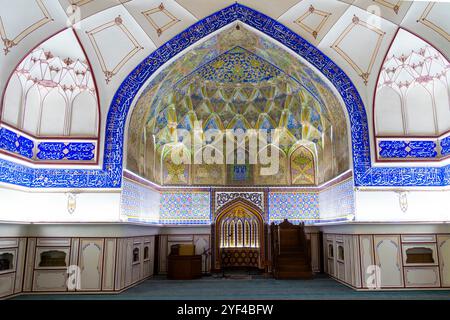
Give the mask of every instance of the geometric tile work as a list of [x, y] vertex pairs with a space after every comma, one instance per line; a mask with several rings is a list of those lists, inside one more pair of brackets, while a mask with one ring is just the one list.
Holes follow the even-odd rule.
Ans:
[[[233, 48], [199, 68], [197, 71], [200, 78], [205, 81], [215, 81], [223, 83], [258, 83], [267, 81], [281, 74], [280, 70], [265, 60], [243, 48], [238, 46]], [[235, 71], [239, 69], [239, 73]]]
[[320, 222], [331, 221], [353, 220], [355, 212], [355, 202], [352, 178], [346, 181], [335, 185], [319, 193]]
[[123, 189], [121, 195], [121, 215], [126, 217], [129, 222], [142, 222], [155, 224], [159, 223], [159, 208], [160, 196], [159, 192], [124, 178], [123, 183]]
[[165, 63], [184, 50], [210, 34], [238, 20], [258, 30], [289, 48], [310, 63], [332, 83], [341, 96], [349, 113], [355, 186], [429, 186], [438, 187], [450, 185], [450, 165], [438, 167], [372, 167], [371, 162], [368, 122], [364, 104], [356, 88], [345, 72], [319, 50], [282, 24], [254, 10], [239, 4], [234, 4], [207, 17], [188, 28], [157, 49], [140, 63], [124, 80], [113, 98], [107, 116], [103, 163], [103, 170], [59, 169], [47, 169], [33, 168], [2, 159], [0, 159], [0, 181], [32, 188], [120, 188], [122, 181], [124, 138], [125, 123], [133, 100], [147, 80]]
[[239, 198], [244, 199], [250, 202], [263, 211], [264, 211], [264, 192], [215, 192], [215, 210], [217, 211], [223, 207], [230, 202], [234, 200]]
[[160, 211], [160, 224], [210, 224], [210, 192], [161, 192]]
[[269, 208], [269, 213], [270, 223], [279, 223], [286, 219], [293, 223], [305, 222], [305, 224], [310, 224], [315, 222], [319, 222], [320, 217], [319, 212], [319, 199], [317, 193], [282, 192], [269, 192], [268, 196]]

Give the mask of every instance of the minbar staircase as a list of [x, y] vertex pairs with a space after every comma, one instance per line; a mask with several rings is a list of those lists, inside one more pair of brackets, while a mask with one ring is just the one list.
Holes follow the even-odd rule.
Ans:
[[307, 239], [304, 230], [304, 224], [296, 226], [285, 220], [279, 225], [275, 225], [273, 222], [271, 226], [272, 250], [272, 259], [273, 263], [272, 268], [274, 277], [277, 279], [311, 279], [313, 275], [311, 267], [310, 250], [310, 243]]

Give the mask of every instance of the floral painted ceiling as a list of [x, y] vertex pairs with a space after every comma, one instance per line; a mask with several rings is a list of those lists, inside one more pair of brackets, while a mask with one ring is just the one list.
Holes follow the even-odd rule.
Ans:
[[[312, 69], [277, 45], [238, 24], [212, 37], [186, 53], [161, 71], [147, 86], [138, 100], [132, 114], [129, 126], [127, 167], [131, 170], [160, 184], [216, 184], [263, 185], [267, 184], [286, 185], [294, 184], [313, 185], [321, 183], [348, 169], [348, 148], [346, 119], [339, 101], [326, 83]], [[179, 129], [191, 131], [199, 127], [204, 131], [211, 129], [223, 131], [241, 129], [245, 132], [250, 129], [276, 130], [280, 152], [281, 168], [276, 177], [259, 177], [256, 172], [257, 166], [207, 165], [174, 165], [168, 160], [167, 153], [179, 140], [175, 132]]]

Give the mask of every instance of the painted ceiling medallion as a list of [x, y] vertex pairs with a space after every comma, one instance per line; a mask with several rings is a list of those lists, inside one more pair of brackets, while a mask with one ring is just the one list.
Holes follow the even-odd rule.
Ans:
[[[325, 24], [328, 19], [331, 15], [331, 13], [319, 10], [315, 8], [311, 5], [308, 10], [307, 12], [306, 12], [296, 20], [294, 22], [309, 33], [316, 39], [319, 33]], [[314, 25], [308, 25], [308, 24], [305, 20], [314, 16], [319, 16], [321, 20], [318, 24]]]
[[[362, 20], [354, 14], [352, 21], [332, 45], [331, 48], [335, 50], [358, 74], [364, 81], [364, 84], [367, 85], [370, 74], [371, 74], [374, 63], [379, 51], [385, 32], [378, 28]], [[359, 65], [356, 61], [350, 57], [351, 53], [347, 52], [342, 48], [340, 46], [346, 37], [347, 38], [352, 32], [358, 26], [365, 28], [371, 31], [376, 34], [377, 40], [374, 47], [367, 67]]]
[[[124, 65], [138, 52], [144, 49], [138, 42], [132, 34], [126, 27], [123, 22], [123, 18], [119, 15], [113, 20], [109, 22], [99, 26], [90, 31], [86, 31], [87, 34], [95, 50], [95, 52], [105, 76], [106, 83], [109, 84], [113, 76], [115, 76]], [[130, 43], [131, 47], [129, 52], [114, 66], [108, 66], [105, 57], [104, 52], [104, 48], [100, 47], [97, 42], [96, 37], [100, 34], [111, 28], [115, 28], [120, 30], [128, 39]], [[111, 33], [115, 33], [119, 30], [115, 30]]]
[[167, 30], [171, 27], [177, 23], [181, 21], [171, 13], [165, 8], [162, 2], [158, 7], [141, 12], [146, 18], [155, 30], [158, 36], [161, 36], [163, 32]]
[[432, 12], [436, 8], [435, 5], [437, 4], [439, 5], [443, 3], [438, 3], [432, 2], [434, 3], [429, 3], [422, 14], [417, 22], [421, 23], [430, 28], [441, 35], [442, 36], [448, 41], [450, 41], [450, 35], [443, 27], [438, 25], [434, 22], [429, 17]]
[[2, 40], [4, 44], [4, 54], [6, 55], [10, 52], [11, 48], [17, 45], [26, 37], [44, 25], [53, 20], [50, 15], [42, 0], [35, 0], [35, 4], [36, 3], [43, 16], [41, 19], [33, 23], [18, 34], [14, 38], [8, 37], [3, 20], [0, 14], [0, 35]]

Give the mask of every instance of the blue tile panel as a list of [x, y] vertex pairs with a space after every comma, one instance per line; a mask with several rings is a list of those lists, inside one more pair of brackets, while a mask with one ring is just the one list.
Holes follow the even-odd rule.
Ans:
[[379, 154], [381, 158], [435, 158], [439, 155], [436, 149], [437, 145], [434, 141], [420, 141], [416, 140], [412, 141], [395, 141], [386, 140], [378, 142], [380, 149]]
[[34, 142], [33, 141], [5, 128], [0, 128], [0, 149], [31, 159], [33, 155]]
[[285, 218], [293, 222], [299, 222], [301, 221], [313, 223], [319, 220], [319, 201], [317, 193], [308, 193], [286, 192], [269, 192], [268, 196], [269, 218], [270, 222], [281, 223]]
[[160, 195], [159, 191], [154, 190], [124, 178], [123, 185], [123, 189], [121, 195], [121, 214], [126, 217], [127, 221], [134, 222], [142, 222], [152, 224], [159, 224], [159, 215]]
[[441, 140], [440, 144], [441, 146], [441, 154], [444, 156], [450, 155], [450, 136], [447, 137]]
[[51, 142], [43, 142], [38, 144], [38, 152], [36, 156], [39, 160], [63, 160], [65, 159], [75, 161], [88, 161], [94, 159], [94, 155], [95, 145], [92, 143], [79, 142], [75, 143]]
[[165, 224], [211, 224], [210, 205], [210, 192], [162, 192], [160, 206], [160, 223]]

